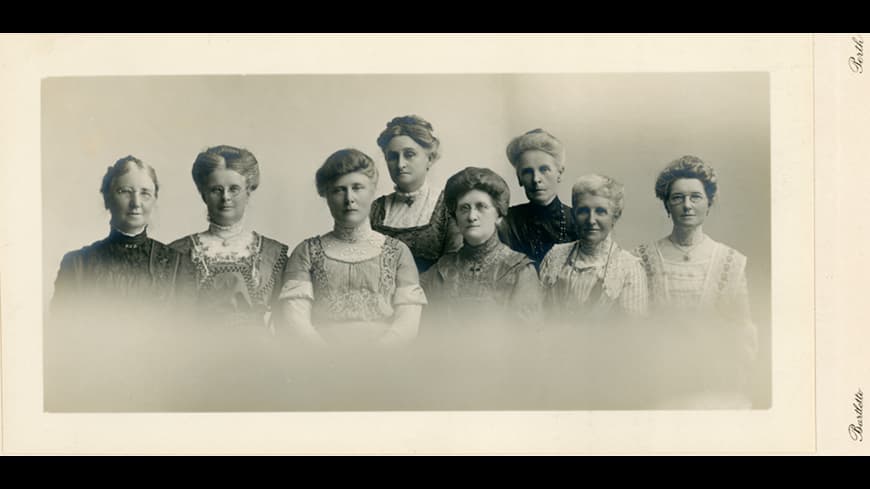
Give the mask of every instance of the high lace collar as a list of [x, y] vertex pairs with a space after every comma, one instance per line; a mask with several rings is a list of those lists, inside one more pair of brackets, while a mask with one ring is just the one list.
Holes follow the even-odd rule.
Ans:
[[428, 182], [424, 182], [417, 190], [410, 192], [405, 192], [401, 191], [398, 187], [394, 187], [395, 193], [397, 196], [405, 198], [410, 197], [415, 197], [413, 198], [419, 197], [423, 195], [428, 192], [429, 188]]
[[459, 251], [460, 258], [461, 257], [468, 260], [477, 261], [482, 259], [498, 248], [501, 243], [497, 232], [494, 232], [491, 237], [479, 245], [473, 246], [465, 242]]
[[225, 240], [233, 238], [242, 235], [246, 229], [246, 221], [244, 217], [232, 225], [226, 226], [221, 225], [209, 220], [209, 226], [206, 233]]
[[584, 243], [582, 239], [578, 241], [579, 245], [579, 250], [581, 254], [590, 259], [596, 259], [605, 258], [609, 252], [613, 241], [610, 233], [606, 238], [595, 245]]
[[366, 240], [372, 237], [374, 232], [371, 227], [370, 221], [367, 217], [361, 224], [355, 227], [342, 227], [336, 224], [333, 229], [332, 234], [335, 238], [345, 242], [354, 243]]
[[428, 196], [429, 190], [428, 182], [424, 182], [422, 186], [413, 192], [404, 192], [395, 187], [395, 191], [393, 201], [397, 203], [403, 203], [408, 205], [412, 205], [416, 202], [423, 200]]
[[135, 235], [131, 235], [123, 232], [111, 226], [109, 235], [107, 239], [109, 243], [124, 245], [128, 247], [135, 247], [144, 244], [148, 241], [147, 231], [147, 227], [140, 233]]

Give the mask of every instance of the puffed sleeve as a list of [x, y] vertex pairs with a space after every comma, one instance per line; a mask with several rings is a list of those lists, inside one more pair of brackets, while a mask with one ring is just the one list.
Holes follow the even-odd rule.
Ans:
[[624, 266], [625, 279], [623, 283], [623, 287], [619, 299], [620, 308], [626, 313], [631, 316], [639, 317], [646, 316], [648, 312], [648, 294], [646, 274], [640, 262], [636, 257], [629, 255]]
[[392, 301], [393, 306], [404, 305], [422, 305], [427, 304], [426, 296], [420, 284], [418, 270], [410, 250], [403, 242], [397, 242], [399, 255], [398, 255], [396, 275], [396, 289]]
[[282, 287], [278, 299], [282, 316], [282, 322], [287, 328], [279, 328], [290, 333], [303, 343], [315, 346], [325, 346], [326, 342], [318, 333], [312, 323], [312, 311], [314, 299], [311, 271], [310, 242], [306, 240], [297, 245], [289, 257], [284, 270]]
[[304, 240], [293, 250], [288, 259], [284, 270], [282, 282], [283, 284], [279, 296], [279, 300], [301, 299], [314, 300], [313, 287], [311, 275], [311, 260], [308, 240]]

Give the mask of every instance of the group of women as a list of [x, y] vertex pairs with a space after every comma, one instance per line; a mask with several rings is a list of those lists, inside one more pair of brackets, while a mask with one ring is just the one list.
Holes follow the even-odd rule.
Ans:
[[208, 228], [165, 245], [147, 236], [147, 226], [160, 189], [154, 168], [131, 155], [109, 167], [100, 190], [111, 217], [109, 237], [63, 256], [55, 287], [51, 314], [62, 316], [66, 307], [85, 302], [118, 307], [118, 312], [161, 303], [163, 311], [193, 310], [203, 324], [256, 327], [307, 345], [405, 345], [427, 331], [486, 326], [544, 328], [551, 324], [599, 324], [609, 320], [667, 316], [742, 331], [747, 356], [755, 353], [755, 330], [750, 319], [744, 255], [704, 234], [703, 224], [718, 194], [716, 171], [696, 156], [684, 156], [667, 165], [657, 177], [654, 189], [673, 225], [670, 235], [628, 251], [617, 245], [612, 233], [623, 212], [623, 184], [601, 174], [582, 175], [573, 185], [571, 206], [562, 203], [557, 195], [564, 170], [565, 151], [559, 139], [539, 128], [514, 138], [505, 150], [529, 202], [510, 207], [508, 183], [489, 168], [468, 167], [449, 177], [443, 190], [430, 185], [426, 175], [439, 158], [439, 142], [430, 123], [415, 115], [392, 118], [377, 139], [396, 191], [376, 199], [379, 165], [369, 156], [355, 149], [342, 149], [328, 156], [315, 175], [317, 192], [325, 200], [334, 221], [331, 231], [304, 240], [293, 248], [252, 230], [245, 219], [248, 202], [260, 183], [259, 163], [249, 150], [227, 146], [213, 146], [197, 155], [191, 175], [208, 213]]

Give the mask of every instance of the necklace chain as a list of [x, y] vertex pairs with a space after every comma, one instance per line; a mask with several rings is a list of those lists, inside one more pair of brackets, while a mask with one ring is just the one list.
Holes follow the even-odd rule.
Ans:
[[689, 261], [691, 252], [700, 246], [705, 240], [703, 235], [699, 241], [693, 245], [687, 246], [677, 243], [673, 236], [669, 236], [669, 240], [673, 246], [683, 253], [683, 257], [684, 261]]

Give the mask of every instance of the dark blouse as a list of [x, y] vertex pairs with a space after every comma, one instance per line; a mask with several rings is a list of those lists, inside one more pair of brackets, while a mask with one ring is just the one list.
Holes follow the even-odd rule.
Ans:
[[442, 256], [446, 253], [458, 249], [461, 244], [461, 236], [451, 218], [444, 202], [444, 195], [442, 190], [428, 224], [407, 228], [397, 228], [389, 226], [383, 224], [386, 216], [386, 199], [390, 196], [381, 196], [373, 202], [370, 214], [371, 226], [376, 231], [404, 242], [411, 251], [419, 272], [423, 273], [433, 265]]
[[431, 327], [436, 323], [446, 326], [474, 325], [480, 322], [502, 324], [506, 321], [528, 324], [536, 322], [540, 318], [543, 296], [537, 274], [530, 259], [524, 255], [510, 249], [499, 240], [495, 233], [488, 241], [476, 247], [465, 245], [457, 252], [445, 254], [431, 269], [421, 276], [421, 283], [430, 305], [426, 313], [426, 326]]
[[194, 290], [187, 295], [194, 306], [201, 322], [208, 324], [239, 325], [264, 325], [281, 289], [282, 279], [287, 261], [288, 246], [254, 232], [256, 249], [251, 255], [232, 262], [214, 261], [200, 252], [196, 233], [177, 240], [169, 245], [182, 255], [180, 274], [185, 283], [189, 283]]
[[499, 225], [499, 235], [502, 241], [512, 249], [526, 255], [534, 262], [536, 269], [540, 267], [542, 261], [554, 244], [571, 242], [579, 239], [576, 226], [571, 207], [563, 204], [557, 196], [551, 203], [546, 206], [537, 205], [530, 202], [510, 207], [508, 214]]
[[51, 310], [63, 307], [99, 305], [102, 310], [112, 305], [127, 307], [137, 303], [144, 308], [171, 301], [176, 291], [176, 279], [180, 264], [180, 256], [166, 245], [148, 237], [146, 231], [131, 237], [112, 229], [106, 238], [64, 255], [56, 280]]

